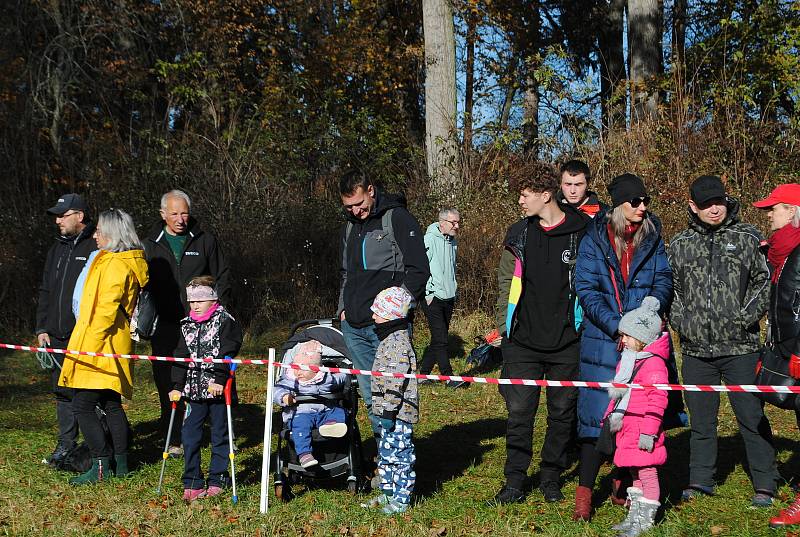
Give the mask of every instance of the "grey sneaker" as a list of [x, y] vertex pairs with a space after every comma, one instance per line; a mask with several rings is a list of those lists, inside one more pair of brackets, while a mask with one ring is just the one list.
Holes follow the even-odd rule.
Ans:
[[751, 507], [756, 508], [768, 508], [772, 507], [773, 503], [773, 495], [765, 491], [757, 491], [754, 495], [751, 500]]

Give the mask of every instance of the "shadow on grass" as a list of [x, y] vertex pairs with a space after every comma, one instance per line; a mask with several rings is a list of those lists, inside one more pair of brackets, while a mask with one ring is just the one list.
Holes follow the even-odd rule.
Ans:
[[[133, 427], [132, 444], [130, 451], [132, 459], [137, 462], [139, 466], [153, 464], [161, 462], [166, 436], [166, 426], [158, 419], [136, 423]], [[255, 404], [240, 404], [233, 409], [234, 429], [234, 435], [238, 449], [243, 450], [259, 445], [263, 439], [263, 424], [264, 420], [263, 407]], [[208, 445], [210, 438], [209, 427], [207, 423], [204, 427], [203, 446]], [[258, 467], [260, 473], [260, 463]]]
[[417, 462], [415, 468], [417, 476], [415, 494], [422, 498], [431, 496], [441, 488], [441, 484], [461, 475], [470, 466], [481, 464], [485, 453], [495, 448], [491, 445], [482, 445], [480, 441], [505, 436], [506, 420], [498, 418], [486, 418], [466, 423], [447, 425], [425, 437], [415, 439]]
[[17, 400], [27, 400], [28, 398], [51, 394], [51, 383], [49, 379], [41, 379], [28, 384], [13, 384], [4, 386], [0, 395], [0, 401], [7, 401], [12, 399]]

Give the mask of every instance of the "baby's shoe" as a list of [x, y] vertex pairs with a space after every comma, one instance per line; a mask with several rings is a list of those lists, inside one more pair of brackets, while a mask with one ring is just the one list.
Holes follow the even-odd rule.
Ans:
[[324, 437], [339, 438], [343, 437], [347, 432], [347, 426], [345, 423], [332, 421], [328, 421], [321, 425], [318, 429], [320, 435]]
[[314, 457], [312, 453], [306, 453], [299, 456], [299, 460], [300, 464], [303, 468], [308, 468], [317, 465], [318, 461]]
[[183, 500], [188, 501], [193, 501], [196, 499], [204, 496], [206, 492], [204, 489], [196, 489], [184, 488]]
[[210, 485], [203, 494], [198, 497], [206, 498], [213, 497], [223, 492], [223, 490], [221, 487], [214, 485]]

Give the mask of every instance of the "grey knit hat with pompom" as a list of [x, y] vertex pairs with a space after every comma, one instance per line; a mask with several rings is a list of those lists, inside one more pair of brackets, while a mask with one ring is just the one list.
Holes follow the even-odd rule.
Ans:
[[618, 329], [619, 332], [633, 337], [647, 345], [651, 344], [659, 338], [662, 332], [662, 320], [658, 312], [660, 306], [660, 302], [656, 297], [648, 296], [644, 298], [640, 307], [625, 314], [620, 321]]

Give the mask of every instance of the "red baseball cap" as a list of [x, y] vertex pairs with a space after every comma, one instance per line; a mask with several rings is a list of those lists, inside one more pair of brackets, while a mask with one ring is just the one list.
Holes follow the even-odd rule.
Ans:
[[754, 202], [752, 205], [758, 208], [769, 208], [779, 203], [800, 206], [800, 184], [794, 183], [778, 185], [769, 195], [768, 197], [762, 200]]

